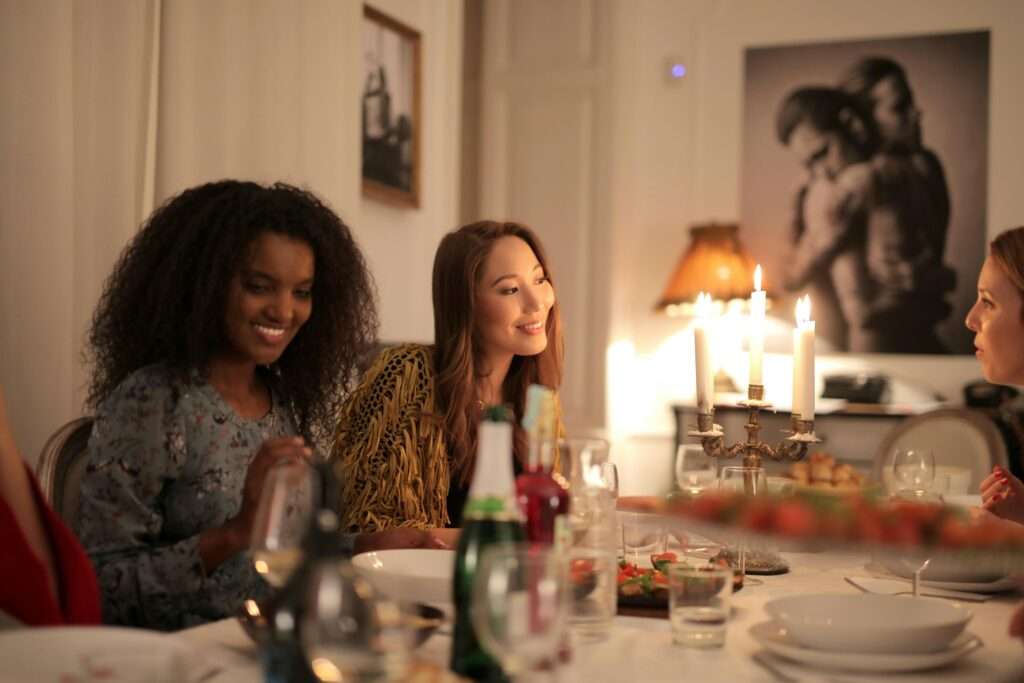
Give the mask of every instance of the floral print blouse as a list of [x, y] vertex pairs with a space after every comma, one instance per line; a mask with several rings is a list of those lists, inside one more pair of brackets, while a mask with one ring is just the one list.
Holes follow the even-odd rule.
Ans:
[[264, 598], [269, 590], [243, 552], [225, 561], [209, 574], [204, 573], [198, 549], [199, 533], [220, 526], [239, 512], [247, 468], [264, 440], [297, 434], [291, 414], [274, 393], [271, 411], [258, 421], [241, 418], [195, 370], [186, 379], [162, 365], [153, 365], [134, 372], [100, 405], [89, 441], [87, 470], [82, 481], [78, 533], [95, 567], [101, 588], [104, 622], [164, 630], [177, 629], [234, 615], [247, 597]]

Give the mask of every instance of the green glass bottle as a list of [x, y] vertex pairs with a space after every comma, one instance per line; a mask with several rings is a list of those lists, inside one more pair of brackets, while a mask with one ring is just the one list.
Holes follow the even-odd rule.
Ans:
[[453, 593], [455, 608], [455, 621], [450, 668], [459, 675], [480, 681], [503, 682], [508, 680], [496, 659], [483, 649], [477, 638], [470, 614], [476, 570], [484, 549], [493, 544], [522, 542], [526, 538], [522, 518], [516, 503], [515, 480], [512, 461], [512, 427], [510, 410], [502, 406], [493, 406], [486, 409], [478, 431], [478, 447], [476, 464], [463, 516], [463, 524], [455, 560]]

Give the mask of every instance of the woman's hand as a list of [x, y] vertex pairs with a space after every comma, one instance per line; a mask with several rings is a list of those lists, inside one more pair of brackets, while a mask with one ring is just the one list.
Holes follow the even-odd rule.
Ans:
[[308, 464], [313, 453], [301, 437], [285, 437], [266, 440], [248, 467], [242, 493], [242, 500], [239, 512], [231, 522], [239, 532], [243, 532], [247, 544], [268, 472], [276, 466], [291, 464]]
[[378, 550], [393, 549], [422, 548], [431, 549], [452, 549], [457, 542], [459, 530], [455, 529], [428, 529], [394, 528], [383, 531], [359, 534], [356, 538], [354, 545], [354, 553], [360, 553]]
[[992, 473], [981, 482], [980, 489], [982, 497], [983, 507], [999, 517], [1020, 523], [1024, 523], [1024, 485], [1021, 481], [998, 465], [993, 468]]
[[248, 548], [256, 513], [268, 472], [277, 465], [308, 463], [313, 453], [301, 437], [285, 437], [265, 441], [248, 467], [242, 493], [242, 500], [238, 514], [222, 526], [201, 532], [199, 539], [199, 552], [205, 572], [210, 573], [225, 561]]

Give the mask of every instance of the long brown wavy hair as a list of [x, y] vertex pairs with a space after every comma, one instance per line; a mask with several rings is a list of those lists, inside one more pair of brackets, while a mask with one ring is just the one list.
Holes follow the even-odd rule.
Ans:
[[[436, 396], [455, 477], [465, 485], [472, 474], [476, 448], [476, 426], [481, 413], [475, 394], [480, 372], [483, 347], [476, 328], [476, 297], [484, 264], [497, 240], [508, 236], [520, 238], [529, 245], [555, 289], [552, 273], [542, 245], [532, 230], [522, 224], [511, 222], [482, 221], [467, 225], [446, 235], [439, 244], [433, 266], [433, 296], [435, 343], [433, 360], [437, 378]], [[557, 390], [562, 380], [563, 343], [557, 293], [545, 325], [548, 343], [544, 351], [534, 356], [515, 356], [502, 386], [502, 397], [512, 408], [516, 422], [514, 452], [520, 462], [525, 462], [527, 445], [525, 432], [518, 426], [523, 415], [527, 387], [533, 382]]]
[[[992, 240], [990, 247], [990, 252], [994, 261], [1000, 266], [1022, 297], [1024, 297], [1024, 226], [1005, 231]], [[1024, 309], [1021, 314], [1024, 316]]]

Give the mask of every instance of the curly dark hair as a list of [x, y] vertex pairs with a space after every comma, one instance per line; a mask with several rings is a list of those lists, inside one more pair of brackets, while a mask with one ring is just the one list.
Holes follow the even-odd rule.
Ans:
[[211, 358], [226, 342], [224, 323], [229, 282], [243, 266], [255, 238], [268, 231], [302, 241], [311, 247], [315, 261], [312, 314], [267, 375], [278, 393], [291, 406], [300, 432], [310, 438], [330, 432], [336, 412], [355, 376], [358, 364], [376, 339], [377, 323], [375, 288], [361, 252], [343, 221], [311, 193], [280, 182], [268, 187], [251, 182], [224, 180], [187, 189], [158, 208], [123, 252], [106, 284], [91, 325], [85, 359], [94, 363], [87, 404], [95, 408], [131, 373], [153, 363], [164, 363], [176, 371], [205, 370]]

